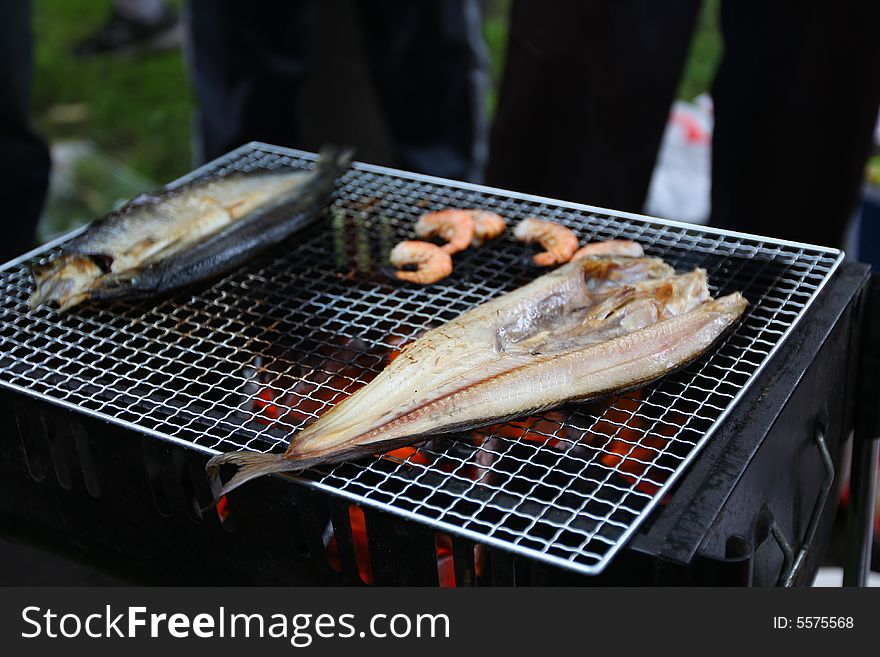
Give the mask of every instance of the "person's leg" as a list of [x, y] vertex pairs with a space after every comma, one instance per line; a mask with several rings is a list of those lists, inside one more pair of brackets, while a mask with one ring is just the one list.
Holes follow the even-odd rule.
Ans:
[[163, 0], [114, 0], [110, 12], [105, 21], [97, 30], [74, 45], [72, 49], [74, 54], [81, 56], [90, 56], [108, 53], [126, 52], [141, 47], [165, 48], [177, 45], [173, 29], [177, 24], [177, 13]]
[[35, 230], [44, 203], [50, 164], [49, 152], [45, 142], [30, 129], [28, 121], [32, 73], [32, 42], [31, 9], [29, 0], [4, 0], [0, 5], [0, 86], [3, 90], [4, 102], [0, 103], [0, 206], [3, 210], [3, 238], [0, 242], [0, 262], [5, 262], [34, 246]]
[[397, 164], [401, 168], [454, 179], [474, 180], [480, 177], [485, 160], [486, 140], [485, 94], [488, 82], [488, 60], [481, 33], [481, 19], [478, 0], [368, 0], [359, 4], [372, 72], [392, 136]]
[[713, 155], [712, 225], [823, 245], [841, 245], [856, 203], [880, 102], [880, 52], [877, 39], [880, 11], [880, 2], [829, 2], [822, 0], [767, 2], [760, 0], [725, 0], [721, 10], [725, 52], [714, 84], [715, 120]]
[[113, 0], [113, 9], [115, 13], [129, 20], [147, 24], [160, 23], [171, 10], [164, 0]]
[[497, 114], [491, 137], [487, 184], [623, 210], [640, 211], [648, 190], [657, 152], [688, 49], [701, 0], [557, 0], [553, 2], [513, 1], [509, 42]]
[[289, 0], [285, 2], [241, 2], [237, 0], [190, 0], [185, 18], [188, 30], [187, 55], [198, 102], [197, 139], [197, 161], [210, 160], [248, 141], [257, 140], [285, 146], [298, 146], [301, 140], [300, 91], [308, 67], [315, 8], [310, 0]]

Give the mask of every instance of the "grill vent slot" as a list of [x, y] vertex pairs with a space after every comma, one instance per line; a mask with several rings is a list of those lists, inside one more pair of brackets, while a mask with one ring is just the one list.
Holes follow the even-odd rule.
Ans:
[[92, 451], [91, 443], [82, 426], [76, 422], [72, 422], [70, 425], [71, 434], [73, 438], [86, 490], [93, 498], [100, 498], [102, 493], [96, 463]]
[[42, 428], [44, 437], [48, 444], [58, 483], [64, 490], [72, 490], [71, 462], [67, 451], [72, 448], [71, 443], [61, 433], [57, 422], [50, 415], [42, 414], [38, 426]]
[[164, 485], [160, 459], [158, 453], [158, 447], [150, 441], [142, 441], [143, 455], [147, 481], [157, 513], [161, 516], [169, 519], [172, 515], [171, 507], [165, 486]]
[[29, 474], [34, 481], [38, 483], [44, 482], [46, 477], [46, 470], [49, 458], [48, 445], [37, 432], [38, 420], [29, 413], [26, 407], [20, 404], [14, 404], [14, 411], [25, 462]]
[[184, 454], [179, 450], [174, 450], [175, 463], [179, 473], [180, 489], [183, 500], [183, 504], [187, 512], [189, 518], [193, 523], [201, 524], [204, 520], [201, 510], [201, 505], [197, 496], [191, 473], [184, 459]]

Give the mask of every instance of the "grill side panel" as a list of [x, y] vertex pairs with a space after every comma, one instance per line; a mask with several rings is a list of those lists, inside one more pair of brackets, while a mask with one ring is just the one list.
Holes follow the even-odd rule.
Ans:
[[[33, 540], [127, 580], [156, 584], [176, 583], [227, 584], [262, 583], [333, 584], [345, 581], [328, 566], [323, 551], [312, 555], [307, 548], [296, 495], [301, 489], [270, 478], [236, 502], [248, 505], [248, 513], [238, 514], [233, 507], [224, 523], [215, 511], [199, 511], [212, 499], [204, 473], [204, 455], [88, 418], [81, 420], [49, 404], [28, 400], [4, 391], [0, 396], [0, 411], [5, 435], [22, 439], [0, 441], [0, 462], [4, 476], [0, 480], [0, 526], [4, 533]], [[54, 435], [46, 426], [68, 427]], [[92, 461], [80, 457], [86, 444]], [[45, 476], [36, 476], [38, 458]]]

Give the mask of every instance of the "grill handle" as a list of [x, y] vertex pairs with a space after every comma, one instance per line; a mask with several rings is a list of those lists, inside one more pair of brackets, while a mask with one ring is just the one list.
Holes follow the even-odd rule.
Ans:
[[821, 425], [816, 431], [815, 440], [826, 474], [818, 497], [811, 516], [809, 524], [799, 551], [795, 554], [790, 544], [774, 519], [770, 528], [770, 532], [783, 554], [783, 563], [777, 585], [785, 587], [791, 587], [800, 570], [817, 533], [822, 512], [830, 495], [835, 477], [835, 467], [826, 443], [824, 429]]

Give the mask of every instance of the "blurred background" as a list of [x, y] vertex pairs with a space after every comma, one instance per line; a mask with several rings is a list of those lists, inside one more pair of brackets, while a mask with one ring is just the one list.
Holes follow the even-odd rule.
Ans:
[[[74, 54], [103, 28], [112, 12], [110, 0], [34, 0], [35, 64], [33, 99], [34, 127], [51, 142], [53, 160], [52, 187], [38, 235], [45, 241], [103, 213], [134, 194], [171, 181], [193, 168], [192, 129], [194, 102], [181, 47], [182, 31], [179, 24], [161, 33], [107, 52]], [[322, 0], [317, 65], [306, 92], [306, 131], [315, 150], [324, 138], [345, 142], [345, 134], [326, 135], [321, 106], [345, 103], [352, 95], [363, 100], [353, 111], [356, 124], [348, 123], [351, 131], [376, 136], [359, 150], [358, 159], [379, 163], [390, 163], [381, 119], [362, 58], [347, 56], [360, 47], [360, 34], [351, 1]], [[688, 103], [708, 92], [722, 50], [718, 25], [719, 0], [707, 0], [701, 12], [688, 61], [677, 95], [680, 100]], [[491, 79], [485, 102], [490, 119], [495, 110], [508, 33], [507, 21], [511, 0], [485, 0], [483, 34], [489, 51]], [[682, 199], [682, 210], [692, 219], [708, 212], [708, 189], [704, 208], [694, 199], [695, 211]], [[708, 146], [704, 145], [694, 162], [708, 166]], [[180, 0], [167, 1], [178, 17], [182, 9]], [[682, 218], [671, 205], [665, 214]], [[375, 124], [371, 130], [361, 130], [363, 122]], [[322, 75], [322, 68], [333, 69], [333, 75]], [[708, 185], [708, 169], [701, 173]]]
[[[49, 197], [38, 230], [39, 241], [47, 241], [104, 213], [135, 194], [173, 180], [194, 167], [194, 93], [188, 77], [179, 18], [184, 9], [181, 0], [167, 0], [164, 4], [170, 11], [153, 32], [131, 35], [112, 23], [112, 0], [37, 0], [33, 3], [35, 44], [33, 115], [35, 129], [50, 141], [53, 165]], [[314, 69], [308, 74], [303, 95], [304, 146], [315, 151], [324, 141], [359, 143], [358, 159], [392, 166], [388, 135], [363, 56], [362, 27], [352, 0], [325, 0], [320, 3]], [[719, 0], [705, 0], [699, 14], [687, 61], [670, 114], [645, 206], [646, 214], [706, 224], [710, 213], [712, 104], [709, 93], [722, 53]], [[876, 145], [866, 168], [860, 221], [846, 247], [849, 253], [880, 267], [880, 149]], [[491, 79], [486, 91], [485, 108], [490, 122], [496, 109], [508, 35], [509, 0], [483, 0], [483, 35], [488, 49]], [[797, 195], [804, 192], [792, 188], [779, 193]], [[792, 169], [808, 165], [792, 160]]]

